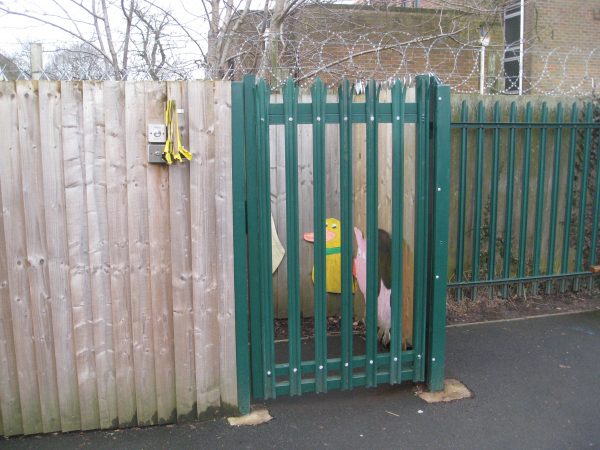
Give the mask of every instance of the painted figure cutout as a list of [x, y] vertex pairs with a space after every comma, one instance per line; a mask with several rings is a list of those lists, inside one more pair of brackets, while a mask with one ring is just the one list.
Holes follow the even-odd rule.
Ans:
[[[326, 234], [325, 238], [326, 242], [326, 292], [341, 294], [341, 225], [339, 220], [334, 218], [328, 218], [326, 221]], [[304, 233], [304, 239], [308, 242], [314, 242], [314, 233]], [[312, 279], [314, 284], [314, 266], [312, 272]], [[353, 280], [353, 292], [355, 292], [355, 283]]]
[[[385, 231], [379, 228], [378, 233], [378, 274], [379, 278], [378, 289], [378, 306], [377, 310], [378, 328], [378, 338], [386, 347], [390, 341], [391, 315], [391, 236]], [[358, 251], [354, 261], [355, 274], [359, 288], [368, 302], [366, 291], [367, 279], [367, 255], [366, 240], [360, 230], [355, 227], [354, 230], [357, 242]]]

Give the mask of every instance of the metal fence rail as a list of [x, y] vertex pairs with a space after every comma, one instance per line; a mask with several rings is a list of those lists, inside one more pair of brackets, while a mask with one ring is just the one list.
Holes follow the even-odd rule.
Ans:
[[[456, 214], [450, 219], [453, 237], [449, 288], [455, 290], [459, 300], [469, 290], [472, 298], [477, 298], [477, 287], [486, 286], [491, 297], [499, 293], [505, 297], [516, 288], [515, 293], [522, 294], [527, 284], [536, 295], [542, 287], [545, 292], [553, 291], [553, 281], [560, 279], [559, 288], [562, 293], [570, 287], [577, 291], [581, 286], [581, 278], [587, 278], [589, 290], [595, 285], [590, 268], [599, 263], [598, 247], [600, 195], [600, 173], [598, 166], [600, 135], [600, 107], [591, 102], [581, 105], [576, 102], [566, 108], [561, 101], [550, 106], [545, 101], [535, 107], [531, 101], [520, 105], [516, 102], [480, 101], [470, 109], [467, 99], [454, 109], [456, 120], [452, 122], [453, 152], [452, 183], [455, 195]], [[565, 109], [570, 109], [569, 120], [565, 120]]]

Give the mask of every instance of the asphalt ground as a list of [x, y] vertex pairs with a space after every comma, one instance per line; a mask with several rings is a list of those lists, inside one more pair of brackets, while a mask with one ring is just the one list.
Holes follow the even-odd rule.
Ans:
[[582, 313], [448, 328], [447, 347], [447, 376], [458, 379], [473, 391], [473, 398], [444, 404], [428, 404], [414, 395], [414, 385], [382, 386], [378, 388], [281, 398], [265, 404], [274, 419], [269, 423], [252, 427], [232, 428], [223, 420], [144, 428], [22, 437], [0, 440], [0, 449], [66, 449], [70, 448], [117, 449], [185, 449], [189, 448], [264, 449], [317, 449], [321, 448], [358, 449], [567, 449], [600, 448], [600, 311]]

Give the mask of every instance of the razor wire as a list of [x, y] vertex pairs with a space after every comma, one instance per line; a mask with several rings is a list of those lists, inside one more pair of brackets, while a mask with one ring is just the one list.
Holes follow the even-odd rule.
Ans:
[[[291, 75], [302, 86], [308, 86], [317, 76], [332, 87], [345, 77], [359, 85], [372, 78], [385, 83], [397, 78], [411, 80], [419, 73], [434, 73], [456, 93], [480, 93], [481, 47], [473, 44], [458, 45], [455, 41], [442, 37], [406, 44], [406, 36], [389, 33], [365, 33], [357, 39], [355, 35], [323, 31], [317, 40], [309, 36], [286, 40], [286, 48], [276, 64], [270, 64], [262, 74], [276, 87]], [[588, 96], [595, 94], [600, 76], [600, 48], [585, 49], [576, 47], [547, 49], [531, 46], [524, 50], [523, 94]], [[130, 66], [121, 76], [124, 80], [184, 80], [204, 78], [205, 69], [198, 61], [198, 55], [181, 54], [176, 63], [162, 68], [159, 73], [152, 73], [145, 65]], [[488, 46], [484, 63], [483, 90], [485, 94], [514, 94], [518, 89], [518, 78], [506, 72], [504, 61], [505, 49], [500, 46]], [[39, 77], [44, 80], [113, 80], [118, 78], [108, 65], [90, 63], [84, 58], [76, 59], [67, 67], [45, 67]], [[261, 49], [259, 40], [242, 36], [238, 48], [244, 50], [230, 58], [228, 68], [220, 76], [224, 79], [241, 79], [244, 75], [258, 73], [257, 62]], [[0, 80], [31, 80], [31, 69], [21, 62], [0, 61]]]

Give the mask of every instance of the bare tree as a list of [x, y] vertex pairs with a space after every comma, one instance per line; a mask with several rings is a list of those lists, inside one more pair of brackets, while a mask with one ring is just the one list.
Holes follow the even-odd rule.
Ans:
[[105, 69], [104, 58], [97, 50], [84, 43], [77, 43], [70, 46], [53, 51], [45, 64], [44, 71], [47, 78], [60, 80], [65, 79], [88, 80], [99, 80], [106, 79], [108, 74]]
[[[79, 43], [83, 56], [93, 54], [101, 57], [105, 72], [113, 79], [123, 80], [141, 72], [153, 79], [160, 79], [173, 68], [175, 75], [190, 72], [178, 66], [179, 60], [173, 53], [173, 43], [179, 30], [174, 25], [170, 12], [163, 13], [161, 9], [151, 7], [153, 3], [143, 0], [51, 0], [48, 9], [14, 0], [10, 2], [0, 2], [0, 14], [23, 17], [35, 23], [44, 25], [63, 32], [70, 40]], [[70, 46], [69, 51], [74, 54], [75, 47]]]

